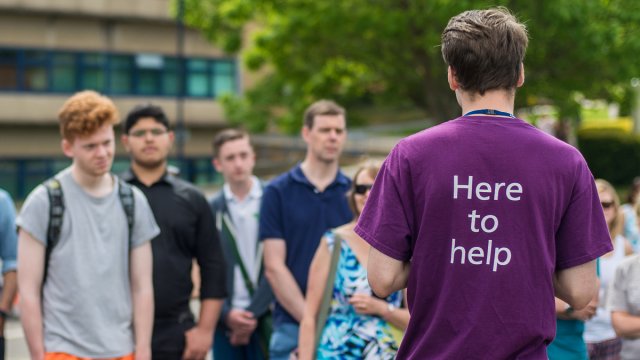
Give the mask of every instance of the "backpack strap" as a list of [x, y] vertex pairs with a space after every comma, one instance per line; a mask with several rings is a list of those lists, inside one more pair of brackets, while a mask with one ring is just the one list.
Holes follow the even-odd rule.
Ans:
[[58, 242], [60, 235], [62, 226], [64, 210], [65, 208], [62, 188], [58, 179], [51, 178], [46, 181], [43, 184], [46, 188], [49, 199], [49, 219], [47, 231], [47, 241], [46, 245], [44, 271], [42, 283], [46, 282], [49, 262], [52, 250]]
[[132, 244], [132, 234], [135, 216], [135, 204], [132, 186], [120, 178], [118, 176], [119, 192], [119, 197], [124, 211], [127, 219], [129, 248], [131, 248]]

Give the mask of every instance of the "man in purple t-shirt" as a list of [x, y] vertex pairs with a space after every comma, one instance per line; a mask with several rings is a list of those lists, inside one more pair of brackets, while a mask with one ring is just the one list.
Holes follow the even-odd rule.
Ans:
[[411, 319], [398, 355], [398, 359], [546, 359], [546, 346], [555, 335], [554, 294], [576, 308], [584, 308], [596, 293], [595, 259], [612, 248], [593, 178], [583, 158], [576, 149], [540, 131], [512, 115], [516, 88], [524, 83], [523, 61], [528, 40], [525, 27], [503, 8], [480, 11], [467, 11], [451, 19], [442, 35], [442, 53], [448, 68], [448, 81], [463, 111], [463, 116], [404, 139], [392, 150], [378, 176], [355, 231], [372, 245], [368, 270], [369, 281], [376, 295], [383, 297], [407, 286]]

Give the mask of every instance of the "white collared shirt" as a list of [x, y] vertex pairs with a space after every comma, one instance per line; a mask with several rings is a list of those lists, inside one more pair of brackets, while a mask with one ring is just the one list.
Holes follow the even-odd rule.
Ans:
[[[223, 186], [223, 191], [231, 219], [236, 230], [238, 251], [244, 263], [255, 289], [257, 284], [260, 269], [257, 249], [258, 241], [259, 213], [262, 194], [262, 188], [259, 179], [252, 175], [252, 186], [250, 191], [241, 202], [231, 191], [230, 187], [226, 182]], [[239, 265], [236, 265], [234, 269], [234, 285], [232, 301], [232, 307], [245, 309], [250, 305], [251, 298], [242, 275]]]

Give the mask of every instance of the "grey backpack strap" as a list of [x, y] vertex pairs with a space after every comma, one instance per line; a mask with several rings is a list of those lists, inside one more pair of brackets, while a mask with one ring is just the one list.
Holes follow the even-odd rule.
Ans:
[[132, 245], [132, 234], [135, 216], [135, 204], [132, 186], [124, 181], [118, 177], [119, 191], [119, 195], [121, 203], [127, 219], [129, 247], [133, 246]]
[[51, 178], [44, 182], [44, 183], [49, 199], [49, 219], [47, 231], [47, 241], [45, 255], [45, 260], [43, 278], [43, 285], [46, 280], [51, 253], [59, 239], [61, 231], [65, 206], [64, 203], [63, 193], [60, 182], [56, 178]]

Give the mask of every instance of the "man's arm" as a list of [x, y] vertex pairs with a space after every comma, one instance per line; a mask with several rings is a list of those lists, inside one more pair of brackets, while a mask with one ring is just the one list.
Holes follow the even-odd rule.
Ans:
[[394, 292], [405, 288], [407, 284], [410, 268], [410, 262], [403, 262], [390, 257], [371, 247], [369, 254], [368, 267], [367, 271], [368, 275], [368, 280], [374, 294], [381, 298], [385, 298]]
[[[0, 257], [2, 261], [3, 284], [2, 291], [2, 296], [0, 300], [0, 309], [6, 313], [10, 312], [17, 290], [16, 260], [17, 254], [17, 239], [15, 219], [15, 208], [11, 199], [8, 195], [0, 202]], [[0, 334], [4, 334], [4, 328], [5, 318], [0, 316]]]
[[135, 340], [135, 356], [136, 360], [151, 359], [151, 341], [154, 313], [154, 305], [152, 277], [152, 254], [150, 241], [145, 243], [132, 249], [130, 253], [130, 271], [132, 298], [133, 303]]
[[634, 339], [640, 338], [640, 316], [632, 315], [625, 311], [613, 311], [611, 315], [612, 324], [616, 334], [620, 337]]
[[580, 310], [586, 307], [596, 294], [598, 289], [598, 285], [596, 273], [596, 259], [589, 262], [573, 267], [557, 271], [554, 276], [554, 287], [556, 296], [567, 303], [576, 310]]
[[264, 258], [265, 274], [270, 284], [274, 294], [277, 300], [296, 321], [300, 322], [303, 316], [304, 302], [304, 297], [294, 277], [286, 265], [286, 244], [284, 239], [268, 238], [264, 240]]
[[43, 333], [42, 305], [41, 298], [43, 276], [44, 272], [45, 250], [44, 245], [34, 238], [26, 231], [20, 229], [18, 245], [18, 265], [21, 269], [17, 276], [21, 301], [21, 319], [28, 346], [30, 351], [31, 359], [39, 360], [44, 359], [45, 350], [44, 346]]
[[184, 359], [204, 359], [212, 345], [215, 327], [218, 321], [224, 299], [203, 299], [201, 302], [198, 324], [194, 327], [185, 333], [186, 341], [185, 350], [183, 356]]

